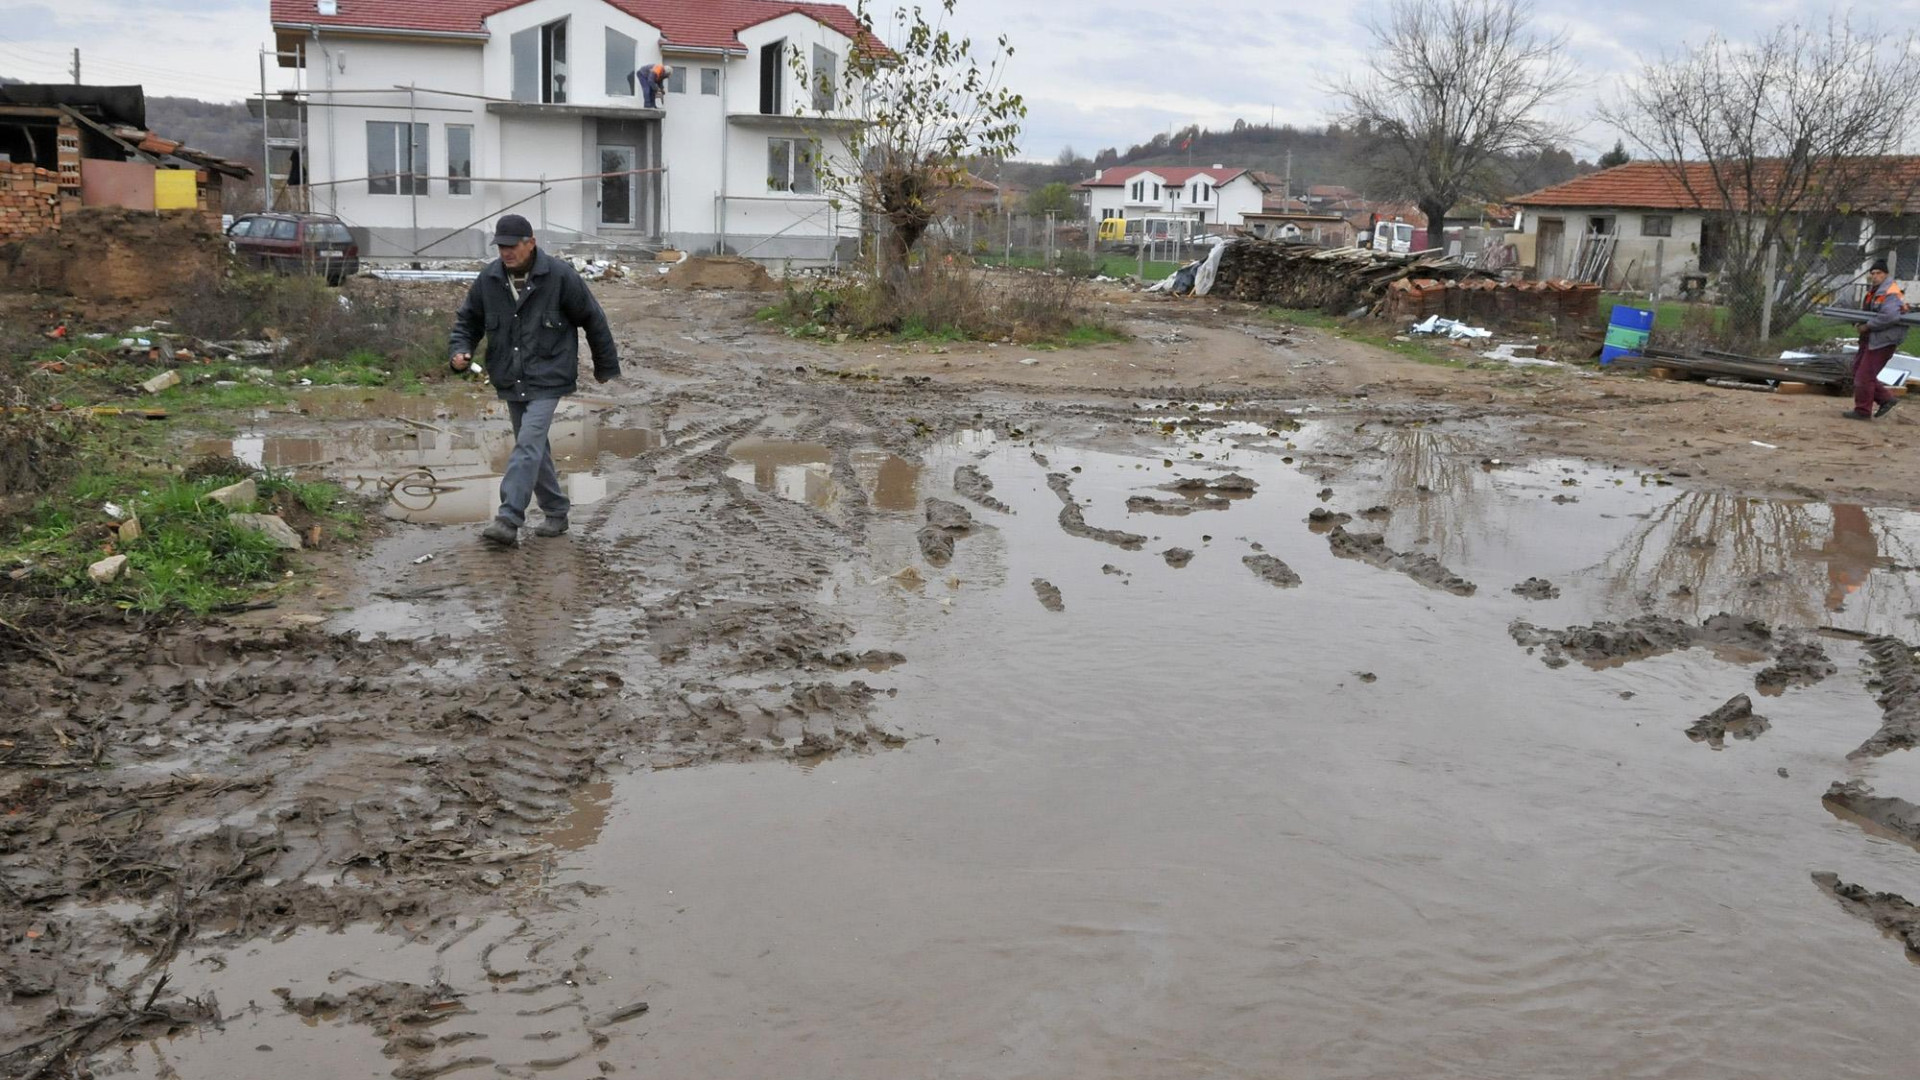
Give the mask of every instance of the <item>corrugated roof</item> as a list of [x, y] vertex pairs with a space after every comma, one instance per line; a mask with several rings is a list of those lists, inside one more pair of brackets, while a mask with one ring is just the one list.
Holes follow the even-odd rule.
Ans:
[[[863, 30], [854, 12], [841, 5], [770, 0], [602, 0], [661, 31], [665, 44], [694, 48], [744, 49], [737, 36], [740, 31], [787, 14], [799, 13], [819, 21], [869, 49], [884, 50], [884, 45]], [[485, 18], [517, 7], [530, 0], [341, 0], [332, 15], [321, 15], [314, 0], [271, 0], [271, 21], [276, 25], [379, 29], [469, 36], [486, 34]]]
[[1216, 186], [1225, 184], [1249, 171], [1243, 168], [1214, 169], [1206, 167], [1159, 167], [1148, 166], [1110, 168], [1103, 171], [1099, 178], [1082, 181], [1077, 186], [1083, 188], [1124, 186], [1137, 176], [1147, 174], [1158, 176], [1168, 186], [1182, 186], [1195, 177], [1204, 175], [1215, 178]]

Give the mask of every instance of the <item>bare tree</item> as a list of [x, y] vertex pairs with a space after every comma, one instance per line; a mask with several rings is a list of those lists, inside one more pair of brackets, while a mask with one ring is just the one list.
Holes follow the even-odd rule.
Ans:
[[841, 77], [811, 69], [809, 59], [796, 48], [790, 62], [813, 89], [814, 110], [796, 109], [797, 115], [822, 115], [822, 123], [835, 124], [847, 154], [826, 156], [813, 165], [820, 187], [838, 201], [852, 205], [881, 226], [879, 246], [884, 282], [893, 283], [909, 264], [911, 252], [937, 216], [937, 201], [955, 186], [966, 182], [969, 159], [1003, 159], [1015, 152], [1026, 108], [1021, 97], [1002, 86], [1003, 67], [1014, 51], [1005, 36], [998, 37], [996, 53], [977, 55], [971, 38], [956, 36], [943, 25], [957, 0], [939, 0], [931, 16], [921, 6], [895, 8], [886, 27], [877, 27], [868, 2], [860, 0], [855, 12], [865, 33]]
[[1396, 194], [1415, 202], [1427, 219], [1431, 243], [1439, 240], [1446, 211], [1463, 199], [1502, 196], [1499, 171], [1505, 159], [1534, 154], [1566, 138], [1568, 132], [1545, 115], [1555, 100], [1573, 86], [1576, 76], [1562, 36], [1534, 32], [1530, 0], [1394, 0], [1385, 19], [1372, 24], [1366, 73], [1340, 81], [1332, 89], [1344, 103], [1340, 120], [1368, 134], [1381, 181]]
[[[1890, 162], [1912, 129], [1904, 96], [1920, 76], [1920, 40], [1911, 32], [1883, 36], [1836, 15], [1823, 26], [1783, 25], [1750, 45], [1712, 36], [1702, 45], [1648, 62], [1617, 103], [1601, 115], [1640, 148], [1642, 160], [1660, 163], [1694, 207], [1707, 213], [1721, 248], [1720, 269], [1728, 288], [1734, 332], [1752, 338], [1759, 328], [1763, 297], [1772, 288], [1776, 326], [1789, 326], [1822, 298], [1832, 274], [1850, 276], [1859, 270], [1860, 216], [1871, 213], [1902, 214], [1915, 196], [1915, 176]], [[1775, 246], [1779, 272], [1771, 286], [1766, 280], [1767, 251]]]

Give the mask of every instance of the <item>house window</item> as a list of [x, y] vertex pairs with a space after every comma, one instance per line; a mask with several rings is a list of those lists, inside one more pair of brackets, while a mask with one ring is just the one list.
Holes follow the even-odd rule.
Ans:
[[813, 164], [818, 154], [817, 144], [807, 140], [784, 138], [773, 138], [768, 141], [768, 190], [801, 194], [817, 194], [817, 183]]
[[764, 115], [781, 114], [784, 110], [784, 56], [787, 42], [783, 39], [761, 48], [760, 58], [760, 113]]
[[517, 101], [547, 103], [563, 103], [567, 102], [567, 19], [560, 20], [515, 33], [510, 40], [511, 65], [513, 74], [512, 98]]
[[705, 96], [718, 96], [720, 92], [720, 83], [721, 71], [717, 68], [701, 68], [701, 94]]
[[471, 194], [473, 125], [447, 124], [446, 129], [448, 184], [448, 194], [454, 196], [466, 196]]
[[381, 121], [367, 121], [368, 194], [427, 195], [427, 177], [430, 173], [428, 149], [428, 125]]
[[826, 47], [816, 44], [812, 50], [812, 104], [815, 111], [824, 113], [833, 111], [835, 101], [835, 89], [837, 82], [837, 55]]
[[1643, 236], [1652, 237], [1672, 237], [1672, 225], [1673, 219], [1671, 215], [1643, 215], [1641, 222], [1641, 231]]
[[1134, 202], [1139, 202], [1143, 200], [1144, 182], [1136, 181], [1132, 186], [1131, 197]]
[[1153, 199], [1157, 202], [1162, 199], [1162, 185], [1156, 182], [1153, 186]]
[[636, 94], [637, 41], [608, 27], [605, 33], [605, 94], [610, 97], [632, 97]]
[[667, 87], [667, 92], [674, 94], [687, 94], [687, 76], [685, 67], [676, 66], [670, 68]]

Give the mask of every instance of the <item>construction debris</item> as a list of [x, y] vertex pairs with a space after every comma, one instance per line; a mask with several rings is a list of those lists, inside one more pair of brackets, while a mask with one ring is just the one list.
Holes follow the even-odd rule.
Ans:
[[1599, 286], [1560, 279], [1542, 282], [1502, 280], [1500, 276], [1438, 253], [1398, 255], [1357, 248], [1322, 249], [1310, 244], [1239, 237], [1226, 247], [1212, 291], [1216, 295], [1284, 307], [1317, 309], [1338, 314], [1365, 312], [1397, 320], [1419, 321], [1435, 315], [1492, 324], [1551, 319], [1590, 323], [1598, 318]]
[[1492, 337], [1492, 331], [1455, 320], [1442, 318], [1436, 314], [1409, 328], [1411, 334], [1434, 334], [1443, 335], [1451, 339], [1479, 339]]

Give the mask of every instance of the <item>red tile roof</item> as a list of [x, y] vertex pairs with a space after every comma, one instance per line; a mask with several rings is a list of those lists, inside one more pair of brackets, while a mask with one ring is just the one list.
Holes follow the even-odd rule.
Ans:
[[1080, 182], [1077, 187], [1084, 188], [1124, 186], [1141, 173], [1159, 176], [1166, 185], [1176, 187], [1183, 186], [1194, 177], [1204, 175], [1215, 178], [1217, 186], [1230, 182], [1249, 171], [1243, 168], [1171, 167], [1112, 167], [1103, 171], [1098, 179], [1090, 179]]
[[[661, 31], [664, 43], [685, 47], [744, 49], [737, 36], [740, 30], [796, 12], [814, 19], [873, 50], [885, 46], [863, 30], [852, 10], [837, 4], [789, 2], [785, 0], [603, 0]], [[276, 25], [365, 28], [474, 36], [486, 34], [485, 18], [519, 6], [529, 0], [340, 0], [334, 15], [320, 15], [313, 0], [271, 0], [271, 21]]]
[[[1681, 169], [1658, 162], [1635, 162], [1596, 172], [1508, 200], [1510, 204], [1541, 207], [1658, 209], [1663, 210], [1724, 210], [1728, 208], [1719, 193], [1711, 166], [1705, 162], [1687, 163]], [[1920, 186], [1920, 156], [1907, 155], [1875, 159], [1875, 169], [1885, 179], [1875, 188], [1880, 200], [1859, 208], [1868, 211], [1903, 212]]]

